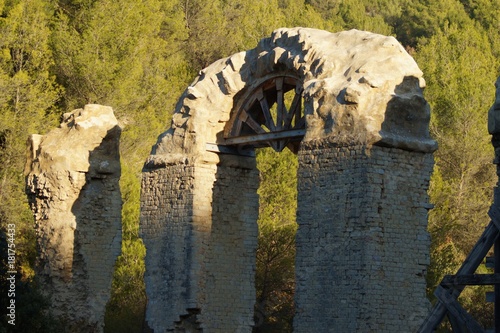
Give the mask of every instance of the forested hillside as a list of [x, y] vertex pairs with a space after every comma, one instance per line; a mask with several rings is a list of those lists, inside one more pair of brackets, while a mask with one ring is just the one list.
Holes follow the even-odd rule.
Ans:
[[[430, 190], [431, 201], [436, 207], [430, 212], [429, 227], [432, 237], [432, 262], [428, 274], [429, 298], [443, 275], [455, 272], [488, 222], [487, 211], [492, 199], [492, 189], [497, 179], [492, 163], [493, 153], [486, 127], [488, 110], [494, 99], [494, 83], [499, 73], [500, 45], [500, 0], [118, 0], [0, 0], [0, 227], [4, 236], [8, 224], [16, 224], [17, 264], [20, 282], [17, 332], [54, 332], [57, 323], [40, 311], [48, 306], [38, 293], [34, 275], [35, 247], [34, 223], [24, 192], [24, 168], [26, 139], [29, 133], [44, 133], [58, 125], [62, 114], [89, 103], [112, 105], [123, 129], [121, 145], [123, 213], [123, 238], [122, 253], [116, 265], [112, 297], [106, 313], [106, 332], [141, 332], [146, 295], [142, 280], [145, 250], [138, 236], [139, 201], [141, 168], [157, 135], [169, 127], [171, 114], [181, 93], [201, 69], [218, 59], [253, 47], [276, 28], [300, 26], [336, 31], [355, 28], [395, 36], [417, 61], [427, 82], [425, 95], [432, 109], [431, 135], [440, 143]], [[258, 153], [258, 162], [262, 175], [259, 249], [257, 255], [257, 272], [259, 332], [288, 332], [292, 315], [296, 180], [296, 157], [291, 153], [277, 154], [264, 150]], [[485, 326], [491, 326], [491, 312], [484, 301], [484, 288], [468, 288], [461, 298], [462, 304]], [[8, 329], [3, 315], [0, 332]], [[4, 253], [5, 239], [2, 235], [0, 245]]]

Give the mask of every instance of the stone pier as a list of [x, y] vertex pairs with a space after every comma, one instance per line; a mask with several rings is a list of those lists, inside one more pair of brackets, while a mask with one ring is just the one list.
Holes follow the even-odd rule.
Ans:
[[30, 151], [26, 166], [27, 182], [26, 192], [35, 218], [38, 250], [37, 276], [41, 285], [42, 292], [50, 298], [52, 314], [64, 324], [69, 332], [95, 333], [103, 331], [105, 308], [111, 294], [111, 284], [115, 261], [121, 250], [121, 198], [119, 185], [120, 171], [119, 141], [121, 130], [111, 108], [98, 105], [86, 105], [83, 109], [79, 109], [64, 115], [64, 119], [59, 128], [54, 129], [44, 136], [34, 135], [30, 136]]

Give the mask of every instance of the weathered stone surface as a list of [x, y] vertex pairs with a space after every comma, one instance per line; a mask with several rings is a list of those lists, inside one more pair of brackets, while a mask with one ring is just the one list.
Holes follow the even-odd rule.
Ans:
[[29, 157], [26, 166], [28, 198], [35, 217], [39, 255], [38, 266], [38, 274], [44, 292], [51, 298], [53, 314], [65, 322], [71, 332], [101, 332], [103, 327], [105, 307], [110, 295], [112, 275], [115, 261], [121, 250], [121, 201], [119, 185], [120, 172], [119, 139], [121, 131], [111, 108], [97, 105], [86, 105], [84, 109], [79, 109], [64, 115], [61, 125], [44, 136], [36, 135], [30, 137]]
[[437, 148], [436, 142], [430, 138], [428, 128], [430, 117], [429, 107], [421, 93], [425, 85], [422, 73], [413, 59], [394, 38], [357, 30], [334, 33], [308, 28], [278, 29], [270, 37], [262, 40], [255, 49], [239, 53], [218, 61], [203, 70], [180, 98], [174, 114], [171, 129], [162, 135], [154, 149], [154, 158], [160, 159], [162, 154], [204, 152], [206, 142], [222, 142], [224, 131], [230, 128], [231, 112], [238, 109], [248, 93], [270, 77], [286, 74], [296, 76], [303, 82], [307, 128], [305, 141], [325, 137], [334, 137], [340, 141], [350, 140], [368, 144], [376, 143], [406, 149], [429, 152]]
[[296, 271], [297, 279], [295, 332], [393, 332], [412, 331], [424, 316], [428, 303], [425, 294], [425, 272], [428, 261], [429, 238], [426, 230], [428, 205], [427, 189], [433, 163], [432, 152], [438, 147], [429, 135], [430, 108], [421, 94], [425, 84], [418, 66], [394, 38], [355, 30], [333, 34], [313, 29], [278, 29], [254, 49], [222, 59], [204, 69], [184, 93], [177, 104], [170, 129], [161, 135], [145, 165], [142, 186], [140, 231], [147, 249], [145, 278], [148, 301], [146, 321], [155, 332], [251, 332], [255, 294], [253, 287], [255, 263], [258, 176], [253, 157], [227, 155], [207, 150], [207, 143], [223, 144], [239, 110], [263, 83], [278, 77], [292, 77], [302, 85], [306, 128], [299, 152], [298, 230]]
[[427, 213], [430, 208], [427, 191], [433, 166], [432, 155], [387, 147], [345, 144], [332, 144], [323, 139], [303, 144], [299, 153], [297, 222], [299, 226], [296, 241], [296, 314], [294, 320], [294, 332], [416, 332], [429, 310], [430, 305], [426, 297], [426, 286], [425, 275], [429, 261], [430, 236], [427, 231]]

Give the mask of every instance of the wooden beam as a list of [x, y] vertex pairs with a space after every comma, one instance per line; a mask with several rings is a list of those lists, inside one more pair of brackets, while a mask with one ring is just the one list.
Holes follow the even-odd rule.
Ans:
[[265, 133], [265, 130], [249, 115], [248, 114], [244, 109], [242, 112], [243, 113], [244, 111], [247, 116], [244, 123], [246, 124], [257, 133]]
[[495, 225], [498, 231], [499, 229], [500, 231], [500, 211], [499, 207], [497, 207], [496, 203], [493, 203], [488, 212], [489, 217], [490, 215], [491, 220]]
[[460, 326], [465, 327], [472, 333], [484, 333], [484, 330], [477, 322], [468, 312], [464, 310], [453, 295], [453, 292], [442, 287], [438, 286], [435, 292], [436, 297], [438, 298], [441, 303], [445, 305], [451, 316], [453, 316], [455, 324]]
[[237, 147], [233, 146], [229, 146], [219, 145], [211, 143], [206, 143], [206, 150], [212, 152], [235, 155], [251, 157], [255, 157], [255, 151], [252, 149], [241, 149]]
[[258, 98], [263, 113], [266, 121], [266, 125], [271, 131], [275, 131], [276, 127], [272, 118], [272, 116], [270, 112], [270, 108], [267, 102], [267, 101], [266, 97], [262, 88], [257, 91], [257, 100]]
[[447, 316], [452, 328], [452, 332], [455, 333], [468, 333], [462, 322], [449, 313], [448, 314]]
[[486, 268], [491, 268], [492, 270], [495, 266], [495, 257], [493, 256], [488, 256], [490, 257], [486, 257], [485, 264]]
[[[467, 257], [456, 275], [464, 275], [473, 274], [481, 263], [499, 236], [499, 232], [493, 221], [490, 221], [484, 232]], [[446, 306], [442, 302], [438, 301], [434, 306], [424, 322], [418, 330], [419, 333], [432, 333], [442, 321], [448, 310]], [[465, 286], [459, 286], [453, 290], [452, 295], [456, 300]], [[497, 219], [500, 215], [493, 212], [494, 218], [491, 214], [490, 217]]]
[[[496, 284], [494, 287], [494, 326], [496, 332], [500, 332], [500, 285]], [[494, 245], [494, 271], [495, 275], [499, 275], [500, 271], [500, 236], [496, 241]]]
[[268, 132], [259, 134], [243, 136], [227, 138], [219, 144], [228, 145], [236, 145], [247, 144], [249, 145], [257, 143], [262, 142], [279, 139], [288, 138], [302, 138], [305, 134], [306, 129], [295, 129], [297, 130], [292, 130], [277, 132]]
[[[300, 117], [301, 109], [300, 111], [301, 103], [301, 95], [298, 93], [296, 91], [293, 100], [291, 104], [290, 110], [289, 110], [284, 123], [284, 129], [287, 129], [291, 127], [292, 121], [294, 117], [294, 116], [299, 117]], [[296, 109], [299, 108], [299, 110]]]
[[276, 79], [277, 99], [277, 108], [276, 129], [278, 130], [282, 130], [285, 116], [286, 109], [284, 101], [283, 82], [283, 77]]
[[467, 275], [448, 275], [444, 276], [443, 281], [442, 279], [441, 285], [445, 287], [451, 287], [471, 285], [495, 285], [500, 284], [500, 274], [471, 274]]

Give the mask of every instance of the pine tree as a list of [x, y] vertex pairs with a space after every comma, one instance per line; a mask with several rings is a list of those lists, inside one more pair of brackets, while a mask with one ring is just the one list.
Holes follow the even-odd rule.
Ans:
[[56, 124], [58, 116], [54, 107], [60, 96], [61, 91], [50, 71], [53, 61], [48, 42], [50, 33], [49, 28], [50, 8], [44, 0], [20, 0], [5, 2], [0, 19], [0, 183], [0, 225], [3, 229], [9, 223], [17, 225], [20, 236], [17, 240], [20, 252], [21, 267], [28, 276], [32, 274], [28, 261], [33, 259], [33, 218], [27, 204], [27, 199], [24, 193], [24, 167], [27, 148], [26, 144], [28, 133], [42, 133]]
[[[26, 144], [29, 133], [43, 133], [55, 125], [58, 117], [55, 106], [62, 91], [51, 74], [50, 69], [54, 62], [49, 46], [51, 8], [45, 0], [13, 0], [0, 2], [0, 240], [4, 251], [5, 231], [7, 227], [15, 229], [14, 241], [16, 253], [16, 299], [25, 301], [16, 303], [16, 326], [8, 325], [4, 315], [0, 323], [0, 331], [19, 332], [51, 332], [57, 329], [54, 323], [43, 312], [48, 309], [48, 303], [40, 294], [33, 279], [34, 275], [33, 267], [36, 254], [35, 248], [34, 221], [24, 190], [24, 169], [27, 149]], [[2, 286], [5, 282], [5, 267], [0, 267]], [[8, 299], [2, 296], [0, 303], [4, 309]]]
[[257, 303], [255, 311], [256, 321], [256, 327], [255, 332], [291, 332], [294, 312], [294, 305], [293, 300], [295, 284], [295, 236], [297, 228], [296, 220], [297, 198], [297, 172], [298, 162], [297, 157], [287, 149], [280, 153], [276, 153], [270, 148], [258, 150], [257, 160], [261, 178], [261, 183], [258, 191], [260, 204], [258, 221], [259, 229], [258, 247], [256, 258], [256, 277]]
[[[438, 140], [439, 148], [435, 155], [436, 166], [431, 183], [430, 195], [435, 207], [429, 214], [429, 228], [432, 238], [432, 262], [428, 274], [429, 291], [432, 292], [444, 274], [454, 274], [476, 242], [489, 220], [487, 213], [492, 199], [492, 191], [496, 178], [492, 163], [493, 151], [487, 131], [487, 112], [494, 98], [494, 85], [499, 61], [492, 55], [487, 36], [481, 28], [471, 23], [463, 27], [453, 24], [437, 32], [417, 53], [417, 60], [421, 65], [427, 81], [426, 97], [431, 104], [432, 114], [431, 128], [433, 136]], [[484, 311], [484, 302], [479, 300], [484, 299], [484, 288], [467, 288], [462, 296], [462, 304], [479, 320], [486, 322], [489, 311]]]

